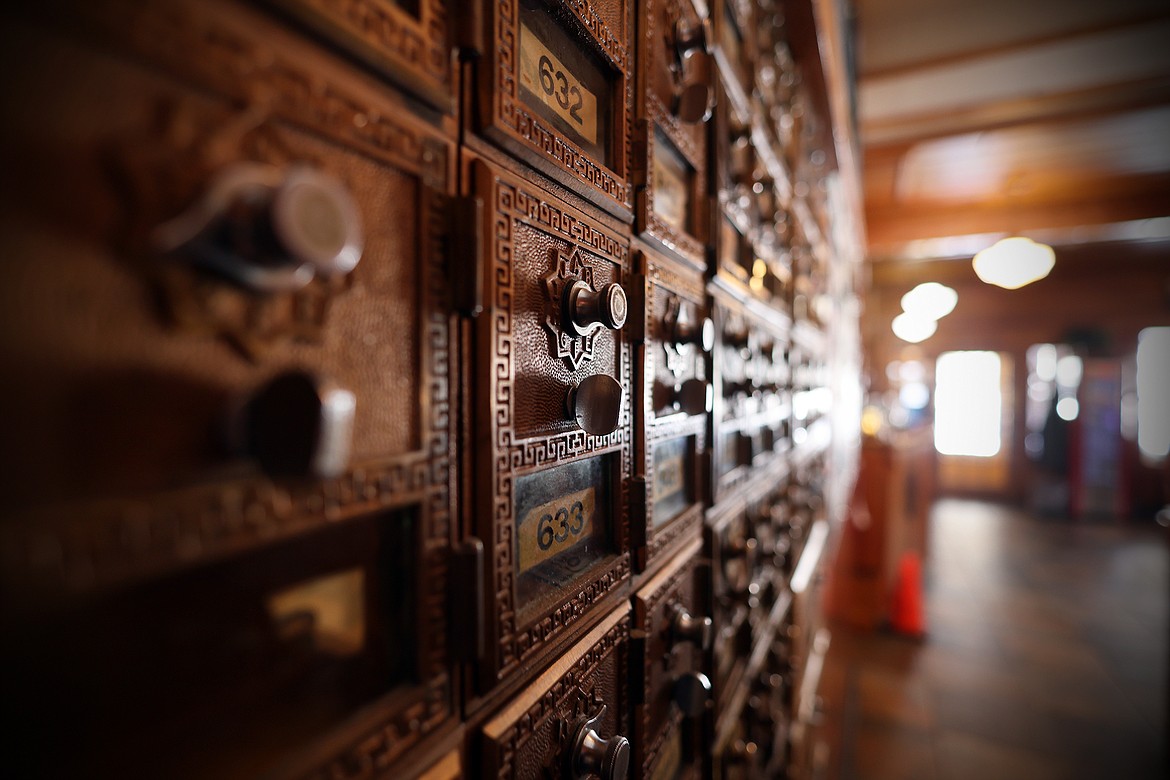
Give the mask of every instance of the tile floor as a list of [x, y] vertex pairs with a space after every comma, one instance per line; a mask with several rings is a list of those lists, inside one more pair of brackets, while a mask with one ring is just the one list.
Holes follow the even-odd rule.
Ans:
[[1121, 779], [1170, 778], [1167, 764], [1170, 640], [1170, 535], [1156, 525], [1086, 523], [1034, 518], [1020, 511], [982, 502], [946, 499], [933, 507], [924, 576], [927, 634], [921, 642], [883, 631], [866, 632], [835, 624], [821, 692], [829, 705], [822, 732], [830, 748], [824, 777], [869, 780]]

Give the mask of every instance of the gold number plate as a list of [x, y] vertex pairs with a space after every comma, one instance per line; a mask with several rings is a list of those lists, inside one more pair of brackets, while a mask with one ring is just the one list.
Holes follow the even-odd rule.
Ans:
[[685, 232], [688, 228], [687, 216], [689, 201], [687, 174], [685, 165], [675, 152], [656, 137], [654, 146], [653, 163], [653, 209], [655, 214], [674, 229]]
[[654, 449], [654, 473], [652, 485], [652, 495], [654, 504], [653, 523], [655, 527], [662, 525], [676, 516], [690, 504], [688, 485], [688, 453], [691, 445], [689, 439], [681, 438], [657, 443]]
[[655, 503], [663, 503], [680, 494], [684, 489], [684, 455], [679, 453], [655, 463], [654, 488]]
[[598, 130], [597, 99], [548, 48], [538, 36], [523, 22], [520, 26], [520, 66], [519, 75], [521, 84], [592, 145], [597, 143]]
[[528, 511], [516, 527], [519, 543], [519, 571], [524, 572], [577, 545], [592, 538], [594, 530], [594, 517], [596, 505], [596, 495], [593, 486], [561, 497]]

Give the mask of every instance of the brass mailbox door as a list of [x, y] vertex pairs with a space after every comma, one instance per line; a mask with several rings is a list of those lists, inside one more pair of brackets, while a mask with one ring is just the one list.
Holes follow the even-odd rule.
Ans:
[[452, 31], [462, 4], [444, 0], [355, 0], [342, 4], [326, 0], [267, 0], [276, 8], [308, 26], [313, 34], [321, 36], [441, 111], [450, 114], [455, 110], [456, 83]]
[[629, 244], [618, 232], [522, 178], [477, 158], [468, 167], [471, 191], [481, 204], [485, 311], [477, 318], [474, 338], [476, 361], [475, 533], [487, 546], [486, 589], [487, 643], [481, 687], [484, 691], [550, 648], [629, 577], [629, 471], [631, 441], [631, 355], [626, 322], [629, 315]]
[[710, 654], [710, 670], [718, 712], [722, 713], [734, 691], [735, 682], [751, 652], [752, 644], [751, 613], [758, 603], [758, 588], [753, 578], [757, 553], [757, 541], [747, 524], [742, 502], [732, 501], [718, 510], [705, 527], [705, 552], [711, 562], [710, 586], [711, 590], [710, 615], [713, 620], [715, 634]]
[[599, 776], [614, 778], [627, 778], [631, 760], [628, 688], [630, 619], [628, 605], [623, 605], [605, 617], [599, 624], [482, 726], [480, 737], [483, 748], [483, 777], [523, 780]]
[[715, 0], [712, 15], [715, 43], [715, 58], [729, 98], [740, 112], [746, 112], [752, 98], [755, 79], [756, 46], [757, 40], [756, 28], [757, 4], [752, 0]]
[[713, 498], [717, 504], [756, 473], [752, 468], [777, 463], [791, 450], [790, 423], [792, 411], [791, 380], [785, 358], [790, 347], [791, 327], [786, 314], [751, 301], [742, 302], [720, 290], [716, 290], [713, 311], [718, 337], [713, 361], [716, 384], [713, 425], [714, 435], [714, 473]]
[[638, 188], [636, 199], [636, 230], [665, 250], [703, 270], [706, 266], [707, 214], [707, 125], [715, 103], [715, 69], [711, 51], [713, 45], [710, 21], [705, 8], [691, 0], [650, 0], [640, 5], [639, 40], [641, 45], [637, 110], [635, 177]]
[[635, 562], [641, 571], [653, 568], [680, 544], [696, 538], [708, 492], [707, 434], [712, 398], [709, 358], [714, 342], [714, 326], [708, 314], [702, 273], [673, 262], [643, 244], [636, 254], [639, 272], [635, 284], [639, 293], [636, 362], [639, 371], [635, 404], [646, 423], [636, 429], [635, 494], [636, 510], [633, 529]]
[[[635, 764], [638, 778], [683, 778], [696, 776], [708, 742], [703, 731], [711, 701], [712, 685], [705, 671], [704, 659], [712, 644], [714, 635], [713, 621], [705, 612], [697, 590], [705, 584], [706, 564], [700, 561], [701, 542], [697, 539], [635, 594], [633, 601], [633, 619], [637, 637], [633, 644], [634, 679], [639, 680], [631, 694], [635, 697]], [[701, 583], [699, 569], [704, 569]]]
[[[399, 95], [247, 5], [204, 1], [130, 5], [117, 18], [74, 3], [75, 19], [6, 20], [3, 45], [24, 63], [21, 73], [0, 83], [6, 115], [0, 145], [14, 162], [3, 182], [5, 260], [13, 275], [3, 291], [0, 357], [10, 374], [3, 391], [3, 614], [15, 640], [5, 644], [6, 665], [22, 683], [11, 701], [29, 704], [27, 754], [40, 770], [159, 777], [252, 777], [269, 770], [323, 772], [370, 760], [386, 767], [423, 739], [448, 727], [457, 708], [444, 609], [454, 481], [449, 318], [441, 236], [454, 176], [454, 141], [415, 116]], [[299, 86], [319, 80], [325, 87], [307, 95]]]
[[484, 50], [476, 65], [474, 112], [470, 131], [483, 135], [518, 158], [615, 215], [627, 220], [632, 216], [633, 194], [630, 172], [634, 85], [633, 9], [626, 0], [595, 0], [569, 3], [558, 0], [503, 0], [491, 3], [482, 18], [479, 45]]

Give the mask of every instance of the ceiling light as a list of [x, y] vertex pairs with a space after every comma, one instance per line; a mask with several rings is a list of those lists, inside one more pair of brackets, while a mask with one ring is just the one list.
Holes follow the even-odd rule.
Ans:
[[951, 288], [936, 282], [921, 283], [901, 298], [901, 304], [904, 311], [924, 318], [936, 320], [950, 313], [954, 309], [957, 302], [957, 292]]
[[979, 252], [974, 256], [973, 265], [976, 274], [983, 282], [1009, 289], [1017, 289], [1047, 276], [1054, 266], [1055, 256], [1052, 247], [1021, 237], [1011, 237], [997, 242], [990, 247]]
[[895, 317], [892, 323], [892, 330], [898, 338], [911, 343], [918, 343], [928, 338], [936, 332], [937, 322], [933, 319], [921, 317], [910, 313], [905, 312]]

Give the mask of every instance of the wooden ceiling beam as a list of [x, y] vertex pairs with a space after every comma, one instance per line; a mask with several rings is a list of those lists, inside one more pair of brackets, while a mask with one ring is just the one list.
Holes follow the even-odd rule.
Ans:
[[859, 133], [867, 160], [873, 155], [888, 152], [901, 152], [920, 142], [977, 131], [990, 131], [1044, 122], [1056, 126], [1099, 116], [1165, 105], [1170, 97], [1170, 74], [1133, 81], [1045, 96], [1012, 99], [960, 109], [939, 110], [900, 116], [887, 120], [863, 122]]
[[1161, 176], [1144, 187], [1133, 186], [1133, 182], [1105, 198], [1088, 186], [1089, 192], [1060, 202], [1048, 201], [1030, 203], [1010, 202], [993, 203], [977, 202], [940, 205], [878, 206], [867, 204], [866, 217], [869, 257], [887, 256], [915, 241], [976, 234], [1013, 233], [1111, 224], [1136, 220], [1160, 218], [1170, 214], [1170, 177]]

